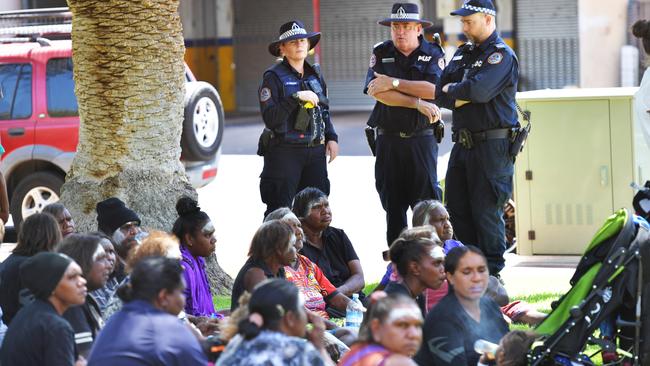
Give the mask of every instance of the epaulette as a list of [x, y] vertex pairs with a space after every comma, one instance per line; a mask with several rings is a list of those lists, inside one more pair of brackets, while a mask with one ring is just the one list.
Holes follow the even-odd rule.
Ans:
[[495, 46], [497, 49], [506, 49], [507, 47], [508, 46], [504, 43], [500, 42], [498, 43], [496, 43]]
[[373, 44], [373, 49], [376, 48], [384, 43], [385, 42], [380, 42], [376, 43], [374, 46]]

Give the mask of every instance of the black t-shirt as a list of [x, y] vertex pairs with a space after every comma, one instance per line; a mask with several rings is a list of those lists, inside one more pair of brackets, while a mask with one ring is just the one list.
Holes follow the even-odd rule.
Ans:
[[63, 316], [70, 324], [73, 328], [76, 346], [80, 355], [87, 359], [95, 339], [100, 330], [103, 326], [103, 322], [99, 306], [95, 300], [91, 295], [87, 295], [85, 304], [71, 307], [64, 312]]
[[323, 250], [317, 248], [306, 241], [300, 253], [304, 255], [319, 266], [329, 281], [337, 288], [344, 284], [351, 276], [351, 272], [348, 264], [350, 261], [359, 259], [349, 239], [343, 230], [332, 227], [327, 227], [322, 234]]
[[231, 311], [234, 311], [239, 305], [239, 298], [246, 290], [244, 287], [244, 279], [245, 275], [248, 271], [253, 268], [259, 268], [263, 270], [265, 275], [267, 279], [276, 278], [285, 278], [284, 268], [280, 267], [279, 271], [277, 273], [273, 273], [263, 261], [259, 260], [255, 260], [249, 257], [248, 259], [240, 270], [234, 282], [232, 290], [231, 301]]
[[[395, 293], [399, 293], [407, 296], [408, 297], [412, 298], [410, 290], [402, 283], [395, 282], [391, 280], [385, 288], [384, 287], [384, 291], [388, 294]], [[426, 315], [426, 303], [424, 295], [420, 294], [414, 299], [421, 311], [424, 318]]]
[[69, 323], [55, 311], [54, 307], [47, 301], [37, 299], [20, 310], [13, 319], [11, 326], [7, 330], [0, 352], [0, 364], [5, 365], [34, 366], [73, 366], [77, 357], [75, 350], [74, 333]]
[[25, 306], [33, 301], [33, 296], [30, 291], [23, 286], [19, 273], [20, 265], [30, 257], [12, 254], [0, 265], [0, 306], [3, 310], [3, 322], [9, 326], [13, 318], [17, 313], [21, 307]]
[[420, 349], [414, 358], [418, 365], [455, 366], [475, 366], [480, 358], [479, 354], [474, 351], [474, 342], [480, 338], [497, 344], [508, 331], [508, 326], [497, 304], [489, 298], [484, 296], [480, 301], [481, 320], [478, 324], [464, 309], [457, 299], [456, 295], [451, 291], [428, 313], [423, 328], [423, 341]]

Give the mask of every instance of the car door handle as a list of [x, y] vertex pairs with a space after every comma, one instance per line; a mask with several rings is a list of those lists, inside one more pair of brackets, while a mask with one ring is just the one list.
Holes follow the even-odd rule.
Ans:
[[23, 128], [9, 128], [8, 131], [9, 136], [20, 136], [24, 135], [25, 131], [25, 129]]

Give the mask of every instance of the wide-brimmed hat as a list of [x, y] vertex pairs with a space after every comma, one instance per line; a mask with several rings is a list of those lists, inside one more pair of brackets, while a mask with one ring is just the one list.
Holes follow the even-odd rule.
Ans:
[[422, 24], [423, 28], [429, 27], [434, 23], [428, 20], [420, 19], [419, 9], [417, 4], [409, 3], [395, 3], [392, 7], [391, 13], [389, 18], [385, 18], [384, 20], [378, 21], [378, 24], [386, 26], [390, 26], [392, 22], [416, 22]]
[[479, 12], [490, 15], [496, 16], [496, 8], [491, 0], [466, 0], [460, 8], [450, 13], [450, 15], [461, 16], [468, 16]]
[[314, 48], [320, 40], [321, 34], [320, 32], [316, 32], [308, 33], [303, 23], [299, 20], [292, 20], [282, 25], [279, 30], [278, 40], [269, 44], [268, 49], [271, 54], [276, 57], [280, 56], [280, 52], [279, 47], [282, 42], [290, 41], [295, 39], [306, 38], [309, 40], [310, 45], [310, 49]]

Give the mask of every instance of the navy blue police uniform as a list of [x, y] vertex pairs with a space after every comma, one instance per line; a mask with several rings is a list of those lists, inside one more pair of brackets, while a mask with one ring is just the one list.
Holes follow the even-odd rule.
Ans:
[[[403, 107], [389, 106], [377, 101], [368, 121], [368, 125], [377, 129], [375, 174], [376, 186], [387, 220], [387, 242], [389, 246], [407, 225], [406, 210], [422, 200], [440, 198], [440, 192], [437, 179], [437, 162], [438, 146], [434, 136], [434, 131], [428, 117], [422, 114], [416, 109]], [[405, 80], [422, 80], [430, 82], [435, 85], [438, 81], [444, 67], [444, 56], [442, 48], [437, 44], [429, 42], [419, 35], [420, 46], [408, 56], [403, 55], [390, 40], [376, 45], [373, 50], [366, 79], [364, 94], [368, 92], [368, 85], [375, 77], [373, 72]]]
[[[480, 45], [465, 44], [458, 49], [445, 69], [436, 88], [437, 103], [441, 106], [453, 110], [452, 139], [455, 143], [451, 153], [445, 182], [447, 206], [457, 239], [462, 243], [480, 246], [487, 258], [491, 274], [497, 274], [504, 267], [505, 235], [503, 208], [512, 192], [513, 158], [510, 154], [511, 137], [518, 124], [515, 100], [518, 78], [518, 61], [513, 51], [495, 31]], [[454, 106], [456, 99], [470, 102], [455, 109]], [[446, 93], [442, 93], [442, 86], [450, 84]]]
[[[339, 140], [331, 121], [327, 96], [327, 88], [317, 64], [312, 66], [305, 61], [303, 74], [298, 73], [284, 58], [283, 61], [271, 67], [265, 72], [259, 92], [261, 113], [266, 127], [274, 133], [264, 157], [264, 166], [260, 178], [260, 192], [262, 200], [267, 206], [266, 215], [279, 207], [290, 207], [295, 194], [306, 187], [316, 187], [329, 196], [330, 188], [326, 164], [326, 142]], [[306, 129], [296, 127], [297, 118], [303, 103], [294, 94], [303, 90], [311, 90], [319, 96], [319, 104], [314, 110], [315, 117]]]

